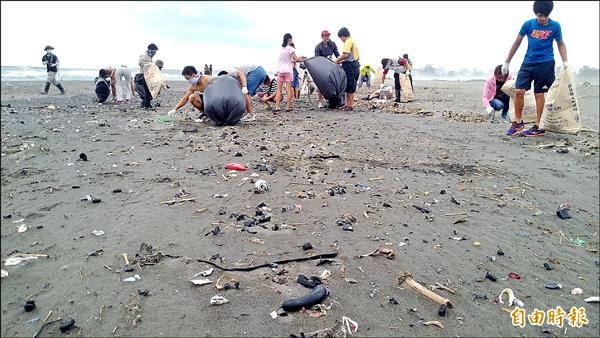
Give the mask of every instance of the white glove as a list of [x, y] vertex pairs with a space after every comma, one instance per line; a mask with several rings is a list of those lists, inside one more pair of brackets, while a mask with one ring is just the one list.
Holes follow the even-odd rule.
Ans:
[[166, 114], [169, 116], [171, 116], [177, 112], [176, 109], [172, 109]]
[[509, 70], [509, 64], [510, 63], [506, 62], [502, 65], [501, 70], [502, 74], [504, 75], [508, 74]]
[[248, 91], [247, 87], [242, 87], [242, 92], [244, 95], [249, 93], [248, 92]]
[[490, 106], [486, 108], [486, 112], [489, 114], [490, 114], [495, 110]]
[[567, 62], [565, 61], [562, 66], [563, 70], [566, 70], [569, 66]]
[[379, 87], [380, 90], [383, 90], [384, 86], [384, 84], [380, 84]]

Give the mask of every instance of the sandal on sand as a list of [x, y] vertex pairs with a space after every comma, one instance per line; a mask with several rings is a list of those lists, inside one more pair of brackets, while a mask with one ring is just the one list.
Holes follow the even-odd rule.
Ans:
[[292, 108], [288, 108], [284, 111], [287, 112], [291, 112], [294, 110]]
[[274, 109], [272, 112], [273, 115], [278, 115], [281, 111], [281, 109]]
[[339, 110], [344, 111], [352, 111], [353, 109], [353, 107], [343, 106], [344, 107], [340, 107]]

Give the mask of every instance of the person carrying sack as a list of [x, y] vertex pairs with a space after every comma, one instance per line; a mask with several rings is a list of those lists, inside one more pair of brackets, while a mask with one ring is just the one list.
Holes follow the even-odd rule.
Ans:
[[152, 96], [144, 78], [144, 72], [143, 74], [144, 65], [148, 63], [152, 63], [152, 57], [157, 53], [158, 48], [153, 42], [147, 46], [147, 51], [139, 57], [138, 64], [141, 70], [135, 76], [134, 81], [136, 85], [136, 89], [141, 99], [141, 108], [152, 108], [151, 104]]

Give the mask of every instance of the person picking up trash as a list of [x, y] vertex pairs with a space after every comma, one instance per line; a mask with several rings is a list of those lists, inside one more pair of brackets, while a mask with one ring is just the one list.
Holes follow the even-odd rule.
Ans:
[[175, 107], [167, 113], [169, 117], [175, 113], [189, 102], [192, 106], [202, 112], [203, 110], [203, 94], [205, 89], [206, 89], [212, 78], [211, 76], [198, 73], [195, 67], [190, 65], [183, 68], [182, 74], [189, 84], [187, 91]]
[[[559, 23], [548, 18], [553, 9], [553, 1], [534, 1], [533, 8], [535, 18], [527, 21], [523, 24], [517, 36], [501, 69], [503, 74], [508, 74], [510, 61], [518, 49], [524, 37], [528, 37], [528, 46], [525, 58], [517, 75], [515, 99], [515, 120], [505, 135], [511, 136], [515, 135], [526, 136], [545, 136], [545, 131], [539, 128], [545, 102], [545, 94], [551, 86], [555, 79], [553, 45], [553, 40], [556, 40], [559, 53], [563, 62], [563, 69], [567, 69], [567, 51], [562, 35], [561, 27]], [[528, 130], [522, 132], [524, 125], [522, 118], [525, 92], [530, 89], [533, 81], [536, 106], [536, 124]]]

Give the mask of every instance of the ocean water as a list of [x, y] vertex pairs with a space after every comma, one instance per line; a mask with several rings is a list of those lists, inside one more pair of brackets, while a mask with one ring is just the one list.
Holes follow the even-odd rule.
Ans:
[[[1, 81], [45, 81], [47, 77], [46, 67], [8, 66], [0, 66], [1, 77]], [[62, 81], [94, 81], [95, 77], [97, 77], [99, 69], [64, 68], [59, 68], [58, 78]], [[181, 74], [181, 70], [177, 70], [163, 69], [162, 72], [164, 79], [170, 81], [185, 81]], [[138, 71], [138, 67], [127, 67], [132, 70], [132, 77]]]

